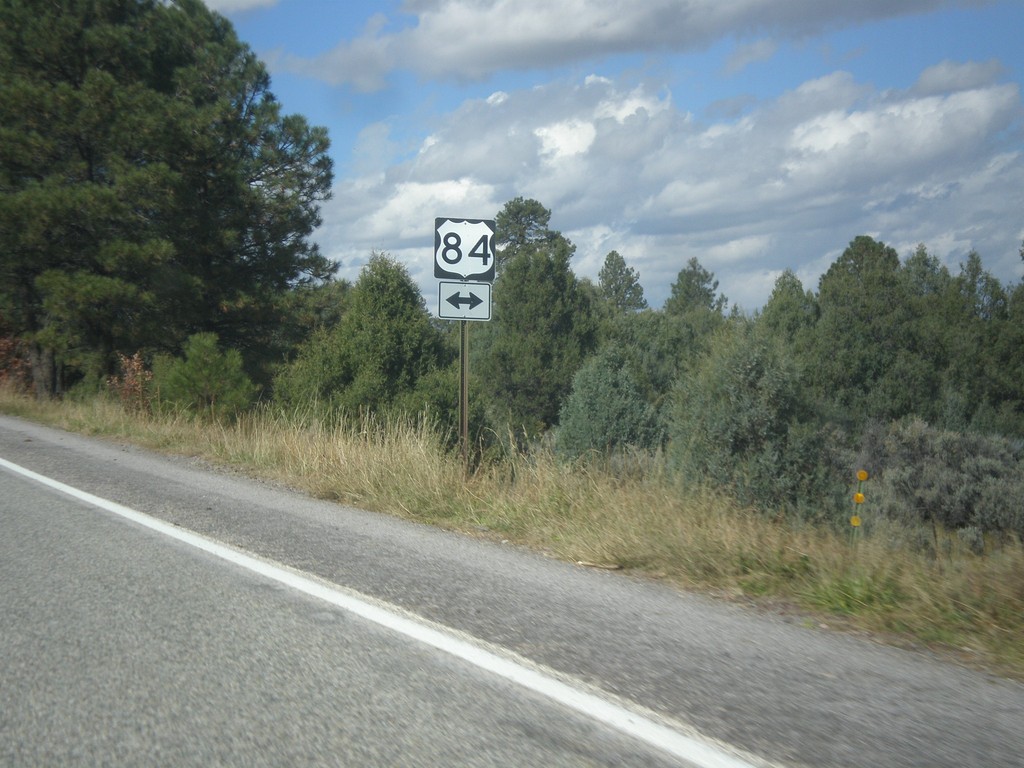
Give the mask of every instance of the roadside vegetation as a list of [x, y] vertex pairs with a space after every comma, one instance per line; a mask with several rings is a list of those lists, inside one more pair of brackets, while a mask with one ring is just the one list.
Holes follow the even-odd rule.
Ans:
[[[1024, 548], [1016, 536], [965, 536], [941, 527], [889, 520], [881, 514], [884, 490], [863, 482], [865, 502], [857, 507], [862, 526], [821, 524], [765, 515], [704, 484], [670, 475], [660, 458], [634, 458], [630, 468], [566, 462], [546, 450], [510, 454], [464, 478], [462, 461], [430, 422], [399, 419], [330, 423], [309, 415], [259, 408], [231, 422], [212, 421], [187, 412], [143, 413], [107, 396], [83, 401], [39, 401], [5, 387], [0, 392], [2, 411], [80, 433], [131, 442], [155, 450], [200, 457], [331, 500], [456, 530], [520, 544], [590, 567], [612, 568], [788, 613], [807, 625], [868, 632], [884, 642], [936, 650], [963, 663], [1024, 680]], [[851, 475], [850, 498], [858, 483]]]
[[550, 225], [552, 212], [537, 200], [515, 197], [496, 212], [494, 241], [473, 254], [495, 269], [492, 321], [472, 324], [468, 467], [457, 448], [458, 327], [433, 317], [407, 267], [386, 253], [369, 253], [355, 282], [336, 279], [337, 266], [311, 240], [333, 180], [327, 131], [281, 111], [264, 66], [227, 21], [198, 0], [96, 0], [75, 4], [0, 3], [0, 400], [3, 410], [62, 427], [235, 466], [326, 498], [530, 546], [570, 561], [611, 568], [800, 613], [801, 620], [868, 631], [895, 642], [924, 643], [1024, 680], [1024, 284], [1002, 285], [972, 251], [954, 268], [922, 245], [906, 255], [869, 236], [856, 236], [811, 289], [785, 270], [757, 312], [730, 305], [712, 272], [692, 257], [680, 269], [661, 308], [648, 305], [638, 271], [612, 249], [594, 281], [573, 272], [575, 244]]

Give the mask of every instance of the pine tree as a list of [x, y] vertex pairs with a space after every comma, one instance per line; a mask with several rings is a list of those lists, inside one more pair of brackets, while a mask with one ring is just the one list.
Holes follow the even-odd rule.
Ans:
[[189, 335], [201, 330], [217, 332], [225, 345], [249, 351], [265, 349], [280, 293], [294, 283], [325, 278], [334, 270], [307, 238], [319, 221], [319, 204], [330, 192], [331, 166], [325, 129], [309, 127], [301, 116], [282, 116], [265, 69], [222, 16], [209, 12], [201, 0], [98, 0], [45, 3], [11, 0], [0, 4], [0, 253], [0, 306], [13, 332], [29, 346], [37, 392], [50, 395], [75, 377], [110, 373], [119, 352], [131, 354], [141, 347], [177, 352]]
[[703, 267], [696, 258], [692, 257], [678, 274], [664, 308], [667, 314], [681, 316], [697, 310], [721, 315], [725, 308], [727, 300], [725, 296], [717, 292], [719, 283], [710, 272]]
[[509, 260], [494, 287], [494, 313], [485, 348], [480, 355], [481, 375], [501, 420], [528, 435], [537, 435], [556, 423], [562, 403], [570, 390], [573, 376], [596, 344], [596, 329], [591, 306], [569, 264], [574, 246], [559, 235], [548, 248], [529, 247]]
[[598, 276], [601, 296], [613, 307], [622, 312], [636, 312], [647, 308], [648, 304], [643, 295], [643, 289], [639, 282], [639, 276], [636, 270], [627, 266], [624, 259], [617, 251], [613, 250], [607, 254]]
[[816, 326], [813, 359], [808, 370], [819, 397], [831, 406], [831, 417], [856, 429], [871, 419], [888, 420], [916, 412], [937, 395], [937, 382], [924, 357], [919, 353], [920, 341], [915, 332], [916, 325], [905, 282], [901, 278], [899, 257], [895, 250], [867, 236], [858, 236], [822, 277], [819, 286], [820, 318]]
[[422, 378], [449, 365], [454, 358], [441, 333], [433, 324], [417, 287], [404, 266], [385, 254], [373, 254], [348, 295], [346, 311], [334, 327], [317, 332], [301, 349], [295, 361], [285, 368], [275, 381], [275, 395], [278, 400], [293, 407], [306, 407], [315, 403], [353, 413], [384, 409], [415, 388]]

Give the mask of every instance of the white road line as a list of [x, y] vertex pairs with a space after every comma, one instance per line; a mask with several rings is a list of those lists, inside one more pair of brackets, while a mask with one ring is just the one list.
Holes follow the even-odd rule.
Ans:
[[69, 496], [119, 516], [318, 599], [467, 662], [541, 695], [685, 761], [696, 768], [752, 768], [770, 764], [702, 736], [682, 724], [674, 723], [625, 701], [617, 702], [608, 694], [575, 681], [497, 647], [488, 648], [482, 641], [364, 595], [318, 581], [311, 577], [243, 553], [130, 508], [83, 491], [0, 458], [0, 466]]

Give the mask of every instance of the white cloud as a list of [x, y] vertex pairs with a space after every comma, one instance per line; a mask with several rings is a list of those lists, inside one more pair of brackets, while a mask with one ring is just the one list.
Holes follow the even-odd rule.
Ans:
[[984, 146], [983, 140], [1008, 125], [1019, 110], [1020, 100], [1017, 86], [1002, 85], [939, 96], [919, 98], [901, 98], [895, 102], [855, 111], [830, 111], [794, 127], [785, 168], [789, 176], [797, 182], [808, 176], [814, 178], [826, 174], [834, 178], [837, 174], [863, 178], [867, 176], [897, 180], [905, 173], [918, 173], [923, 165], [960, 154], [971, 154]]
[[1002, 65], [997, 61], [957, 63], [948, 60], [924, 70], [913, 89], [918, 93], [924, 95], [942, 94], [952, 91], [973, 89], [993, 84], [1002, 71]]
[[487, 217], [493, 215], [496, 205], [491, 187], [469, 178], [461, 178], [448, 181], [430, 182], [408, 181], [380, 186], [375, 189], [368, 189], [362, 185], [355, 185], [345, 196], [346, 203], [351, 203], [353, 196], [368, 192], [379, 196], [372, 208], [360, 208], [352, 226], [360, 241], [381, 243], [380, 249], [390, 248], [390, 244], [404, 245], [423, 238], [424, 222], [431, 223], [436, 216], [460, 216]]
[[[687, 259], [695, 257], [718, 278], [728, 299], [751, 311], [763, 303], [782, 269], [795, 268], [808, 289], [856, 234], [876, 235], [908, 255], [919, 241], [952, 264], [964, 259], [971, 247], [979, 251], [994, 274], [1019, 274], [1020, 189], [1024, 189], [1024, 154], [1004, 141], [1022, 122], [1021, 98], [1017, 86], [952, 76], [949, 91], [925, 94], [916, 86], [906, 91], [878, 91], [841, 72], [806, 82], [738, 119], [702, 121], [676, 108], [668, 92], [600, 76], [560, 82], [466, 102], [440, 121], [412, 159], [340, 182], [323, 216], [331, 224], [318, 235], [326, 253], [356, 268], [373, 248], [386, 249], [406, 260], [427, 294], [431, 289], [429, 245], [433, 218], [438, 215], [493, 216], [505, 202], [519, 195], [535, 198], [553, 211], [552, 224], [577, 243], [575, 269], [594, 280], [606, 253], [615, 248], [639, 273], [649, 301], [659, 307]], [[919, 79], [939, 81], [929, 69]]]
[[[769, 33], [774, 37], [800, 38], [823, 29], [931, 10], [950, 5], [971, 5], [973, 0], [865, 0], [855, 3], [832, 3], [819, 0], [644, 0], [564, 0], [555, 4], [546, 0], [406, 0], [401, 11], [415, 16], [415, 23], [395, 32], [385, 32], [386, 26], [379, 20], [367, 25], [361, 37], [341, 42], [333, 51], [313, 61], [292, 56], [282, 63], [290, 69], [337, 84], [347, 83], [366, 91], [382, 89], [391, 71], [406, 70], [427, 78], [482, 79], [499, 70], [536, 70], [627, 52], [695, 51], [725, 37], [747, 38]], [[771, 56], [775, 43], [762, 39], [741, 50], [733, 64], [734, 68]]]
[[400, 146], [392, 140], [390, 125], [379, 122], [367, 125], [358, 134], [353, 150], [353, 168], [356, 173], [372, 172], [383, 165], [391, 158], [400, 152]]
[[715, 245], [708, 249], [707, 261], [724, 265], [748, 262], [763, 257], [769, 252], [772, 245], [772, 239], [770, 235], [759, 234], [734, 239]]
[[[616, 94], [612, 99], [599, 103], [595, 111], [595, 116], [599, 118], [611, 118], [620, 123], [624, 123], [626, 119], [642, 111], [650, 116], [669, 108], [670, 104], [668, 100], [647, 94], [642, 87], [637, 87], [628, 94], [624, 96]], [[607, 86], [612, 85], [612, 80], [591, 76], [586, 79], [585, 84]]]
[[596, 135], [596, 130], [593, 123], [574, 119], [535, 128], [533, 133], [541, 140], [541, 154], [546, 156], [549, 160], [554, 161], [567, 157], [584, 153], [591, 147]]

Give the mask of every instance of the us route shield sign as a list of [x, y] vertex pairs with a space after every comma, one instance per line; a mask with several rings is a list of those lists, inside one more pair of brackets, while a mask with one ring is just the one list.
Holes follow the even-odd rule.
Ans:
[[444, 319], [487, 321], [491, 320], [491, 285], [487, 283], [440, 281], [439, 289], [438, 317]]
[[495, 237], [495, 222], [491, 220], [446, 218], [435, 218], [434, 277], [444, 280], [460, 280], [487, 283], [493, 282], [495, 275], [494, 243]]

